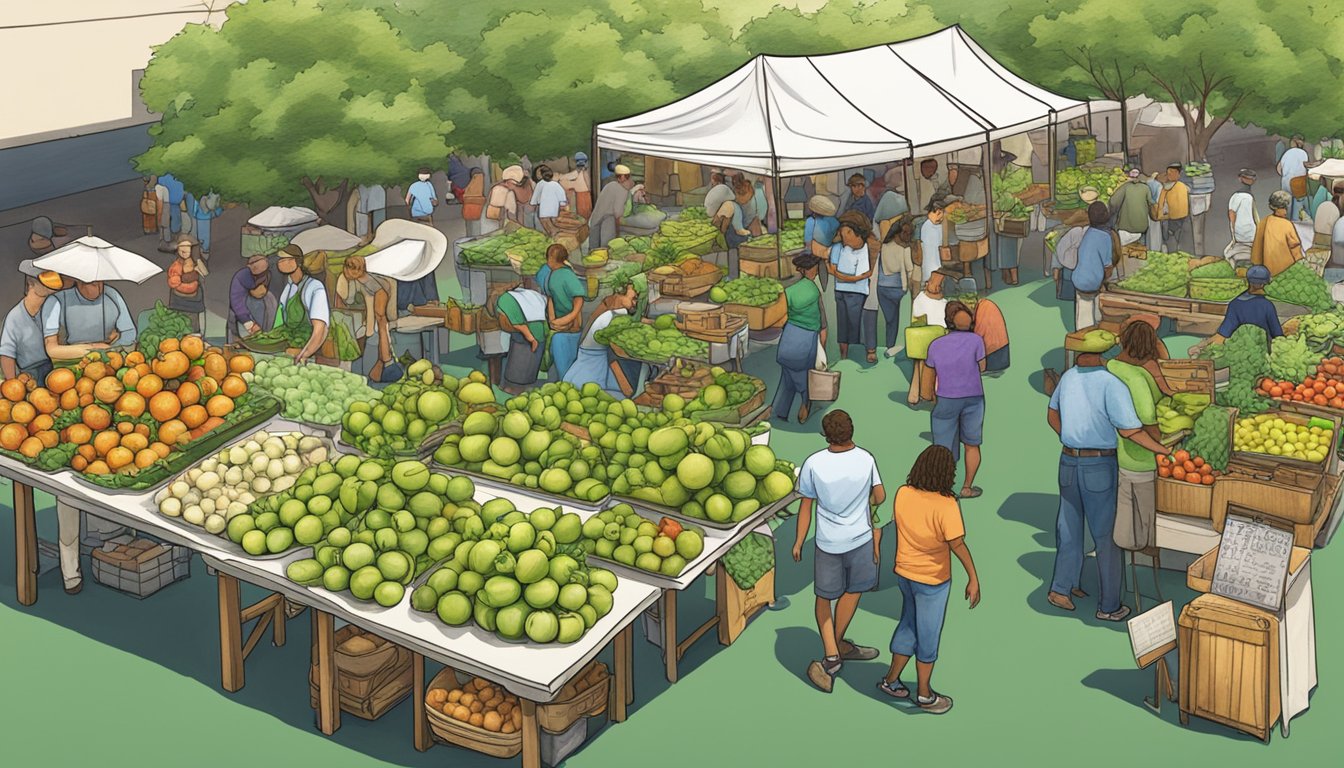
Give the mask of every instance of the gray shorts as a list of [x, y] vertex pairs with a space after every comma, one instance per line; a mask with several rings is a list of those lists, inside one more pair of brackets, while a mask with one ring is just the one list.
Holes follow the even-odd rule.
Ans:
[[814, 592], [818, 598], [833, 600], [847, 593], [853, 594], [876, 590], [878, 583], [878, 568], [873, 556], [873, 546], [870, 540], [844, 554], [831, 554], [815, 548], [814, 577]]

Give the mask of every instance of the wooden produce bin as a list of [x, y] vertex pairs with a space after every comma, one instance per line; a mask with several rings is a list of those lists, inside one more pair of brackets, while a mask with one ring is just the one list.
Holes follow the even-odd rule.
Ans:
[[559, 692], [554, 700], [545, 704], [538, 704], [536, 709], [538, 724], [545, 731], [555, 734], [563, 733], [581, 718], [603, 714], [607, 707], [611, 684], [611, 675], [606, 665], [595, 660]]
[[[444, 742], [500, 758], [510, 758], [522, 752], [522, 730], [515, 730], [511, 733], [496, 732], [455, 719], [427, 702], [425, 708], [430, 728], [436, 738]], [[444, 667], [431, 681], [427, 690], [415, 694], [426, 697], [429, 691], [437, 688], [452, 689], [459, 686], [458, 679], [452, 667]]]
[[1249, 466], [1235, 460], [1229, 463], [1229, 474], [1218, 478], [1214, 484], [1210, 519], [1215, 529], [1221, 530], [1227, 517], [1229, 504], [1256, 511], [1292, 526], [1295, 546], [1311, 548], [1329, 518], [1339, 494], [1340, 476], [1336, 474], [1315, 475], [1287, 466]]
[[[336, 678], [341, 710], [366, 720], [376, 720], [412, 693], [413, 684], [412, 659], [409, 651], [351, 625], [347, 625], [336, 632]], [[317, 690], [318, 670], [315, 664], [310, 666], [310, 703], [316, 710], [318, 701]], [[365, 648], [355, 649], [351, 647], [350, 640], [361, 637], [369, 641]]]
[[768, 261], [757, 261], [743, 260], [739, 262], [739, 271], [741, 275], [745, 275], [766, 278], [781, 279], [786, 269], [791, 267], [787, 256], [782, 263], [772, 259]]
[[1272, 728], [1281, 716], [1279, 620], [1273, 613], [1216, 595], [1204, 594], [1185, 606], [1178, 621], [1180, 682], [1180, 721], [1186, 725], [1191, 714], [1249, 733], [1267, 743]]
[[[1286, 465], [1317, 474], [1323, 474], [1330, 470], [1337, 470], [1338, 462], [1335, 457], [1339, 447], [1341, 436], [1341, 415], [1337, 412], [1313, 406], [1304, 406], [1300, 403], [1293, 403], [1292, 406], [1279, 411], [1272, 411], [1266, 414], [1300, 426], [1305, 426], [1315, 417], [1330, 423], [1335, 437], [1324, 462], [1310, 462], [1289, 457], [1233, 450], [1231, 455], [1233, 459], [1242, 459], [1252, 465], [1265, 466]], [[1235, 431], [1236, 419], [1232, 427]]]
[[729, 313], [745, 316], [750, 330], [764, 330], [782, 326], [787, 319], [787, 304], [785, 296], [781, 294], [774, 303], [761, 307], [729, 303], [722, 305]]
[[958, 260], [962, 262], [972, 262], [985, 258], [988, 254], [988, 238], [971, 241], [960, 241], [957, 245], [956, 255]]
[[[1212, 588], [1212, 582], [1215, 571], [1219, 548], [1215, 547], [1204, 555], [1196, 559], [1187, 569], [1187, 585], [1191, 590], [1202, 593], [1209, 593]], [[1289, 574], [1296, 574], [1307, 561], [1311, 554], [1311, 550], [1303, 547], [1294, 546], [1290, 554], [1289, 565]]]
[[1155, 508], [1157, 513], [1189, 518], [1210, 519], [1212, 514], [1214, 492], [1222, 477], [1215, 478], [1213, 485], [1197, 485], [1167, 477], [1157, 476], [1155, 483]]
[[775, 603], [775, 567], [765, 573], [750, 590], [743, 590], [720, 563], [716, 571], [716, 600], [722, 611], [718, 627], [719, 640], [723, 644], [731, 644], [742, 634], [751, 618]]
[[688, 276], [680, 274], [662, 275], [650, 272], [648, 278], [649, 282], [658, 286], [661, 295], [665, 297], [689, 299], [698, 297], [706, 293], [722, 279], [722, 273], [716, 270], [693, 276]]

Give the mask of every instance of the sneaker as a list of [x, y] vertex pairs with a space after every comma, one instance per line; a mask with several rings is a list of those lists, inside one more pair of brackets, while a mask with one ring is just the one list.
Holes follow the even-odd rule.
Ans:
[[83, 585], [82, 578], [72, 586], [68, 586], [64, 587], [65, 593], [69, 595], [77, 595], [82, 591]]
[[1103, 621], [1118, 622], [1124, 620], [1130, 615], [1131, 610], [1127, 605], [1123, 605], [1117, 610], [1110, 613], [1106, 613], [1099, 611], [1096, 614], [1096, 618]]
[[841, 643], [848, 646], [850, 649], [841, 653], [841, 659], [845, 661], [866, 661], [878, 658], [880, 652], [876, 648], [861, 646], [846, 638], [842, 638]]
[[1067, 596], [1053, 591], [1048, 593], [1047, 599], [1049, 603], [1061, 609], [1069, 611], [1075, 610], [1075, 606], [1071, 598]]
[[953, 705], [953, 701], [950, 697], [934, 692], [933, 698], [927, 699], [920, 697], [916, 697], [916, 702], [923, 711], [931, 714], [940, 715], [950, 711]]
[[807, 676], [809, 680], [821, 690], [826, 693], [831, 693], [833, 689], [834, 679], [840, 668], [839, 663], [829, 670], [822, 661], [812, 661], [807, 668]]
[[902, 345], [888, 347], [885, 351], [885, 356], [889, 358], [894, 357], [898, 354], [904, 349]]
[[894, 698], [905, 700], [910, 699], [910, 691], [902, 682], [898, 680], [893, 683], [889, 683], [884, 679], [880, 679], [877, 688], [885, 694]]

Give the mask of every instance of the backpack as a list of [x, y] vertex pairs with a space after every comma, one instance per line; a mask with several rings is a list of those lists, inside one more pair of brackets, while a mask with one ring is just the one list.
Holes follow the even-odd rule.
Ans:
[[157, 216], [158, 212], [158, 202], [157, 197], [152, 190], [146, 190], [143, 194], [140, 204], [140, 211], [147, 216]]

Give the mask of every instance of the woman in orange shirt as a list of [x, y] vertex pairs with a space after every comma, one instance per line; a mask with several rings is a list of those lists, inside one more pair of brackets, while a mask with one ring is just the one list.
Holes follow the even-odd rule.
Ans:
[[894, 570], [903, 600], [900, 620], [891, 640], [892, 661], [888, 674], [879, 683], [879, 690], [895, 698], [908, 699], [911, 691], [899, 680], [912, 655], [917, 661], [917, 705], [930, 714], [943, 714], [951, 709], [953, 699], [933, 691], [930, 683], [951, 588], [951, 555], [955, 554], [967, 573], [966, 597], [972, 610], [980, 600], [978, 576], [969, 550], [964, 542], [965, 530], [957, 498], [953, 491], [956, 472], [956, 461], [948, 448], [935, 445], [925, 449], [916, 460], [904, 485], [896, 493], [893, 505], [894, 524], [897, 532], [897, 546]]
[[205, 273], [199, 254], [197, 241], [184, 234], [176, 244], [176, 258], [167, 271], [167, 280], [170, 291], [168, 304], [169, 308], [186, 314], [191, 320], [193, 331], [201, 331], [201, 317], [205, 311], [205, 306], [201, 278]]

